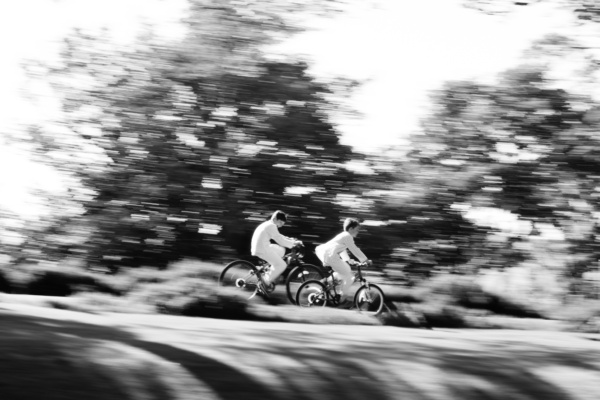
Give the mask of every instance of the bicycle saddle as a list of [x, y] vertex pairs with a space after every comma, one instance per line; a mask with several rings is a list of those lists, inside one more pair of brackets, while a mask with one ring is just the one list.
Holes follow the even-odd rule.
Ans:
[[248, 261], [252, 262], [254, 265], [258, 266], [262, 266], [267, 264], [269, 263], [265, 260], [257, 256], [249, 256], [248, 259]]

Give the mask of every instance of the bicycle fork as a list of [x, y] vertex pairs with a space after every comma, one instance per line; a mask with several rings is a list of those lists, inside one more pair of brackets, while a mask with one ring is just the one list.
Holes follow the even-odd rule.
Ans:
[[364, 296], [365, 300], [369, 303], [372, 303], [373, 301], [370, 291], [370, 286], [369, 282], [365, 282], [365, 284], [364, 285], [366, 290], [364, 291], [365, 297]]

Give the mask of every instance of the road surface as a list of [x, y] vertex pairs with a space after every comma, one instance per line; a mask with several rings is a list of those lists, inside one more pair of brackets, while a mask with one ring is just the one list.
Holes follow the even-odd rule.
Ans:
[[3, 355], [0, 359], [0, 400], [38, 399], [131, 399], [135, 400], [240, 399], [381, 399], [426, 400], [469, 399], [567, 400], [600, 399], [600, 336], [559, 332], [496, 330], [405, 329], [396, 327], [353, 325], [316, 325], [222, 320], [171, 316], [81, 313], [29, 306], [0, 303], [0, 345]]

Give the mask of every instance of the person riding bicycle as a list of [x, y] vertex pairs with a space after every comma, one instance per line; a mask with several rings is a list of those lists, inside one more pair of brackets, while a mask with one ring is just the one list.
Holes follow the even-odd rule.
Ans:
[[263, 280], [267, 287], [266, 290], [272, 290], [274, 286], [273, 282], [283, 273], [287, 265], [283, 258], [285, 254], [285, 248], [290, 248], [303, 243], [295, 239], [289, 238], [280, 234], [278, 228], [281, 228], [287, 221], [287, 217], [284, 212], [277, 210], [272, 214], [271, 219], [260, 224], [254, 231], [251, 242], [251, 254], [255, 256], [259, 257], [269, 263], [272, 267], [271, 271], [263, 274]]
[[371, 263], [363, 252], [354, 244], [354, 239], [360, 231], [361, 226], [358, 220], [351, 218], [347, 218], [343, 224], [344, 231], [326, 243], [318, 246], [314, 250], [324, 266], [330, 266], [337, 274], [337, 279], [341, 281], [340, 292], [340, 302], [349, 295], [349, 290], [354, 280], [354, 275], [349, 264], [352, 262], [347, 252], [348, 250], [361, 262], [366, 262]]

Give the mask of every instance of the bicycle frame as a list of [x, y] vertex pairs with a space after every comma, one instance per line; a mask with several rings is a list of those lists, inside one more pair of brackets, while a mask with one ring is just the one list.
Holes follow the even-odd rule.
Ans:
[[[356, 276], [355, 282], [359, 282], [368, 289], [370, 285], [369, 281], [364, 277], [362, 273], [361, 266], [366, 265], [365, 263], [358, 263], [357, 266], [357, 271], [355, 274], [355, 278]], [[366, 292], [367, 296], [367, 301], [372, 302], [369, 291]]]
[[363, 276], [361, 268], [361, 266], [365, 264], [366, 263], [358, 263], [357, 266], [357, 270], [355, 274], [355, 282], [359, 281], [360, 282], [363, 284], [368, 284], [368, 283], [367, 279]]
[[[229, 263], [222, 272], [219, 278], [220, 283], [225, 281], [225, 275], [229, 270], [234, 271], [236, 265], [247, 266], [240, 269], [245, 270], [246, 268], [247, 272], [240, 271], [241, 273], [229, 280], [229, 284], [241, 289], [252, 290], [256, 284], [256, 288], [250, 299], [259, 294], [263, 294], [268, 296], [271, 291], [271, 286], [267, 287], [264, 276], [270, 270], [268, 262], [255, 256], [251, 259], [241, 259], [235, 260]], [[284, 257], [286, 267], [280, 276], [286, 281], [286, 290], [289, 298], [288, 276], [297, 268], [301, 268], [305, 265], [317, 270], [318, 267], [303, 263], [302, 260], [304, 253], [302, 245], [296, 245]], [[248, 283], [256, 280], [258, 283]]]
[[[325, 286], [325, 291], [326, 301], [332, 303], [337, 306], [339, 303], [339, 298], [337, 297], [339, 294], [337, 290], [337, 286], [334, 282], [334, 275], [335, 271], [330, 267], [326, 267]], [[331, 282], [327, 281], [331, 278]]]
[[[333, 277], [335, 272], [329, 265], [326, 270], [325, 282], [321, 282], [325, 291], [321, 294], [323, 300], [335, 306], [339, 306], [339, 298], [337, 289], [337, 285], [333, 283]], [[373, 303], [374, 299], [372, 297], [370, 292], [371, 284], [363, 274], [362, 267], [368, 264], [364, 263], [355, 264], [357, 268], [354, 282], [360, 284], [360, 288], [365, 288], [364, 292], [365, 300], [369, 303]]]
[[303, 251], [302, 253], [301, 247], [297, 246], [298, 247], [293, 247], [289, 253], [284, 256], [284, 260], [285, 260], [287, 265], [286, 270], [288, 270], [296, 266], [301, 265], [302, 261], [301, 260], [304, 256]]
[[[299, 247], [294, 247], [291, 252], [287, 253], [283, 258], [286, 263], [286, 269], [282, 272], [281, 277], [285, 277], [293, 268], [297, 266], [302, 265], [302, 261], [303, 255]], [[262, 273], [265, 267], [270, 264], [266, 261], [257, 256], [253, 256], [252, 258], [248, 257], [245, 261], [249, 262], [255, 266], [256, 270]]]
[[355, 303], [358, 307], [357, 297], [359, 292], [364, 296], [364, 300], [370, 305], [377, 301], [372, 295], [371, 288], [376, 292], [378, 292], [381, 297], [381, 305], [376, 312], [376, 314], [380, 313], [385, 306], [385, 295], [379, 286], [372, 284], [363, 276], [361, 267], [367, 264], [365, 263], [360, 263], [357, 267], [356, 277], [355, 281], [360, 281], [361, 286], [358, 290], [355, 296]]
[[[325, 294], [327, 302], [330, 302], [337, 306], [339, 303], [339, 299], [335, 296], [339, 295], [337, 289], [337, 285], [326, 281], [325, 286]], [[357, 271], [355, 273], [355, 282], [361, 283], [361, 286], [366, 286], [368, 290], [370, 285], [368, 281], [364, 276], [362, 272], [361, 266], [366, 265], [366, 263], [359, 263], [354, 265], [358, 266], [357, 267]], [[329, 265], [326, 269], [327, 274], [325, 278], [328, 280], [330, 277], [333, 281], [333, 275], [335, 272]], [[372, 300], [369, 293], [367, 291], [367, 301], [372, 302]]]

